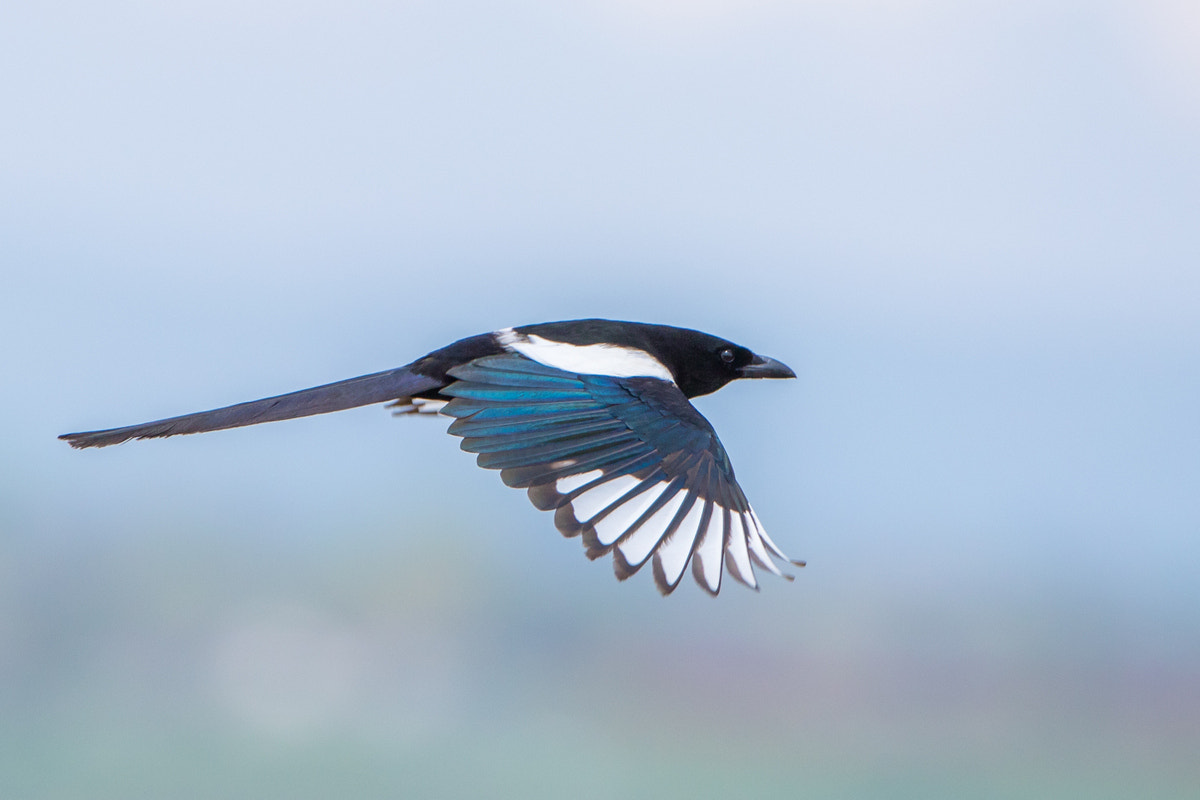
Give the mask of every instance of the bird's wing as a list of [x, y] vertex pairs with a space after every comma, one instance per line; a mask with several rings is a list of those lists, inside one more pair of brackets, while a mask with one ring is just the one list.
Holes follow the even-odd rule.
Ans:
[[59, 435], [75, 448], [101, 447], [120, 443], [130, 439], [145, 439], [218, 430], [330, 412], [403, 398], [437, 389], [444, 381], [417, 373], [406, 366], [273, 397], [121, 428]]
[[527, 489], [532, 502], [542, 510], [555, 510], [555, 524], [565, 536], [581, 535], [591, 559], [612, 552], [617, 576], [624, 580], [651, 560], [658, 590], [669, 594], [678, 584], [690, 560], [697, 583], [715, 595], [720, 589], [723, 563], [734, 578], [757, 590], [752, 561], [778, 575], [783, 575], [773, 559], [789, 560], [766, 534], [737, 483], [725, 450], [711, 426], [673, 383], [658, 379], [574, 374], [535, 362], [516, 353], [481, 358], [448, 370], [455, 382], [440, 391], [451, 399], [441, 412], [455, 418], [448, 431], [463, 438], [462, 449], [477, 454], [480, 467], [499, 470], [506, 485]]

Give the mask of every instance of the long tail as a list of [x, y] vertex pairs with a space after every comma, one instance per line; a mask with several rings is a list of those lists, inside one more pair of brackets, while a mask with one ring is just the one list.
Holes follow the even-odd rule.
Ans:
[[409, 397], [442, 386], [442, 381], [415, 373], [406, 366], [277, 396], [203, 412], [189, 414], [136, 425], [105, 430], [64, 434], [58, 437], [76, 448], [101, 447], [120, 443], [132, 439], [144, 439], [211, 431], [325, 413]]

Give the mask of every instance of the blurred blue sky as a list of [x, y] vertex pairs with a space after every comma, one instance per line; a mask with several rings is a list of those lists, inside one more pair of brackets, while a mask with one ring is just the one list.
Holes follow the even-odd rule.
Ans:
[[[0, 794], [17, 797], [325, 796], [351, 789], [358, 796], [579, 793], [579, 774], [596, 797], [635, 792], [843, 797], [1194, 796], [1200, 720], [1200, 10], [1185, 1], [948, 3], [943, 0], [245, 3], [24, 3], [0, 9], [0, 254], [4, 440], [0, 461]], [[376, 408], [256, 428], [78, 453], [53, 439], [59, 432], [119, 425], [246, 400], [399, 365], [453, 339], [507, 325], [583, 316], [659, 321], [704, 329], [787, 361], [800, 381], [733, 386], [697, 404], [721, 432], [747, 493], [780, 546], [811, 564], [795, 582], [708, 599], [691, 585], [664, 602], [643, 575], [622, 586], [555, 533], [550, 519], [481, 470], [431, 420], [393, 420]]]

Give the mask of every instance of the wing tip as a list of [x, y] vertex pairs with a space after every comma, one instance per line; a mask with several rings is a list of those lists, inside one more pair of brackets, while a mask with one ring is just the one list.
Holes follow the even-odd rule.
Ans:
[[740, 583], [756, 592], [760, 592], [760, 586], [754, 573], [752, 564], [748, 564], [747, 568], [749, 575], [743, 575], [734, 558], [727, 553], [725, 560], [725, 565], [726, 569], [731, 576]]
[[695, 582], [710, 596], [715, 597], [719, 594], [722, 584], [722, 573], [720, 565], [718, 565], [716, 576], [716, 585], [715, 587], [710, 584], [705, 574], [705, 570], [702, 559], [698, 553], [693, 553], [691, 561], [691, 569]]
[[528, 488], [527, 493], [531, 503], [540, 511], [556, 511], [562, 503], [563, 497], [555, 488], [553, 484], [540, 484]]
[[624, 555], [619, 548], [613, 548], [613, 567], [614, 573], [618, 581], [624, 581], [636, 574], [644, 564], [644, 561], [636, 565], [632, 565]]
[[678, 582], [671, 584], [667, 579], [664, 572], [659, 554], [656, 552], [652, 559], [652, 570], [655, 583], [660, 594], [664, 597], [669, 596], [674, 590]]
[[583, 533], [585, 526], [579, 523], [576, 519], [572, 508], [570, 504], [566, 504], [556, 508], [554, 515], [554, 523], [557, 530], [566, 538], [573, 538]]

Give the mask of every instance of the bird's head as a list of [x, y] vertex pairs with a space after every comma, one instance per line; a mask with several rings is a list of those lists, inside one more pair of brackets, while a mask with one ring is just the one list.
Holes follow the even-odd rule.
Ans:
[[714, 392], [733, 380], [749, 378], [796, 378], [795, 372], [783, 363], [773, 358], [756, 354], [748, 348], [714, 336], [686, 329], [674, 329], [678, 334], [666, 337], [661, 356], [674, 376], [676, 383], [687, 397], [696, 397]]

